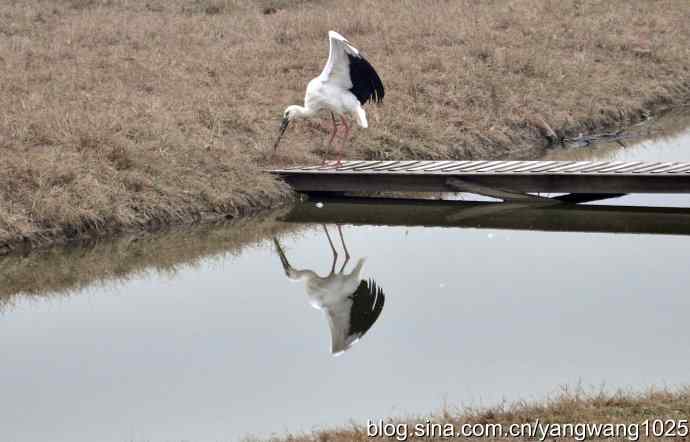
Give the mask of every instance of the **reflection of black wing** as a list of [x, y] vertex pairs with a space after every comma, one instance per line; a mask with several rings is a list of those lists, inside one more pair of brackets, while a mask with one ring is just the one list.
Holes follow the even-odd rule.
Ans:
[[377, 287], [375, 281], [371, 280], [368, 281], [362, 280], [354, 294], [349, 297], [353, 302], [351, 309], [349, 332], [349, 336], [356, 335], [361, 336], [367, 332], [378, 318], [383, 308], [385, 300], [385, 296], [381, 288]]
[[383, 309], [385, 297], [383, 292], [373, 280], [368, 281], [362, 280], [354, 293], [350, 295], [337, 305], [331, 307], [327, 310], [332, 341], [331, 352], [336, 355], [348, 349], [371, 328]]

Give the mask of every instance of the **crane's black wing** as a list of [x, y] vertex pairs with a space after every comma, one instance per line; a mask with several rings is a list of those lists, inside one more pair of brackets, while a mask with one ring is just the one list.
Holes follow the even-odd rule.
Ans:
[[360, 55], [355, 55], [347, 53], [349, 64], [349, 70], [352, 87], [350, 90], [362, 105], [371, 99], [375, 103], [381, 103], [385, 94], [384, 86], [379, 76], [371, 64], [364, 58]]

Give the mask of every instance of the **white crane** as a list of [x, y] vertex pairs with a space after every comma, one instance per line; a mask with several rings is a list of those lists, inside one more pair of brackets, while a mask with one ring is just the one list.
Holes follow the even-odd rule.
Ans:
[[353, 270], [348, 275], [344, 271], [350, 257], [344, 242], [341, 228], [338, 226], [342, 245], [345, 252], [346, 258], [339, 272], [334, 272], [337, 261], [337, 253], [327, 229], [324, 224], [324, 229], [333, 253], [333, 261], [329, 275], [323, 277], [308, 269], [302, 270], [293, 268], [290, 264], [283, 249], [277, 239], [273, 238], [276, 249], [287, 277], [294, 281], [303, 281], [312, 306], [325, 312], [328, 318], [331, 335], [331, 351], [332, 355], [338, 355], [347, 350], [367, 332], [378, 318], [384, 306], [385, 298], [383, 291], [376, 284], [373, 280], [360, 280], [360, 273], [364, 262], [364, 258], [359, 259]]
[[[366, 114], [362, 106], [370, 100], [376, 103], [381, 103], [385, 93], [380, 77], [368, 61], [364, 59], [358, 50], [353, 46], [341, 35], [334, 31], [328, 31], [330, 45], [329, 56], [324, 68], [320, 75], [309, 82], [306, 91], [304, 102], [304, 106], [294, 105], [289, 106], [285, 109], [279, 135], [274, 145], [274, 154], [290, 121], [312, 117], [322, 110], [330, 111], [333, 128], [326, 150], [328, 152], [337, 133], [336, 114], [340, 119], [345, 129], [342, 145], [346, 142], [350, 133], [350, 126], [345, 118], [345, 114], [350, 114], [361, 128], [367, 128], [368, 124]], [[337, 162], [340, 163], [340, 149], [336, 148], [338, 156]]]

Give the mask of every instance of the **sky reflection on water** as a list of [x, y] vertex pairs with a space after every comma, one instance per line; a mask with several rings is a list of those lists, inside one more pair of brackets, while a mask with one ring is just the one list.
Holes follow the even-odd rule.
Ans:
[[[101, 441], [236, 440], [249, 433], [265, 435], [395, 415], [424, 414], [437, 410], [443, 403], [472, 405], [493, 404], [501, 400], [540, 399], [563, 385], [634, 389], [687, 383], [690, 370], [688, 314], [690, 307], [690, 236], [549, 232], [503, 229], [345, 226], [342, 232], [351, 256], [348, 269], [365, 256], [360, 279], [374, 279], [385, 291], [385, 306], [369, 331], [346, 353], [334, 358], [327, 316], [311, 307], [303, 284], [294, 284], [287, 277], [271, 238], [237, 256], [219, 255], [170, 273], [144, 272], [116, 283], [103, 283], [66, 296], [16, 297], [0, 311], [0, 434], [3, 440], [20, 442], [52, 440]], [[295, 232], [279, 238], [292, 266], [329, 274], [333, 254], [321, 226], [295, 226]], [[674, 153], [661, 159], [690, 159], [690, 134], [658, 144], [658, 149]], [[654, 204], [690, 206], [687, 197], [652, 196]], [[629, 196], [625, 203], [640, 202], [636, 196]]]

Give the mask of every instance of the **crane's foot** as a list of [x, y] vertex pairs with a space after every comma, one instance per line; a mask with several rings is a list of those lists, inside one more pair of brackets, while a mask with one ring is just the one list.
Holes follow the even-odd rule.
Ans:
[[340, 166], [344, 163], [340, 160], [330, 161], [324, 160], [321, 162], [321, 166]]

